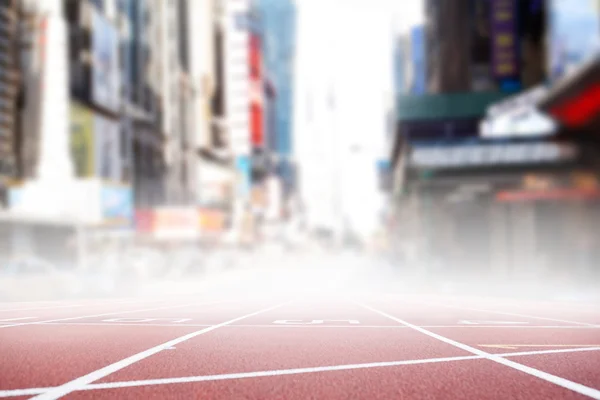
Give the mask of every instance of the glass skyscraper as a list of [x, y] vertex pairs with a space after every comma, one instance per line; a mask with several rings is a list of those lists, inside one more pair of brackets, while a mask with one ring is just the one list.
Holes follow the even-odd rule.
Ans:
[[287, 184], [291, 184], [292, 176], [292, 169], [288, 159], [292, 155], [293, 73], [295, 46], [296, 20], [296, 7], [293, 0], [257, 0], [257, 7], [261, 16], [264, 45], [264, 57], [267, 74], [275, 86], [276, 96], [271, 112], [274, 113], [274, 120], [269, 130], [267, 140], [272, 151], [276, 153], [282, 161], [279, 165], [280, 173]]

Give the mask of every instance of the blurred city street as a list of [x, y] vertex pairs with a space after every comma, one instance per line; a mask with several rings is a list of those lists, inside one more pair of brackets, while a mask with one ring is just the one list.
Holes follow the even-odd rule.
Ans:
[[600, 399], [600, 0], [0, 0], [0, 398], [31, 399], [139, 398], [266, 399]]

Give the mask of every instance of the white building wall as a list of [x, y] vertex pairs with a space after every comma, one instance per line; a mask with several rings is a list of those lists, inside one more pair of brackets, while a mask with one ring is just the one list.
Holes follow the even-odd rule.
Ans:
[[249, 34], [244, 25], [244, 20], [250, 8], [249, 0], [222, 0], [224, 8], [224, 67], [225, 95], [226, 99], [225, 110], [232, 149], [235, 155], [250, 155], [249, 109], [250, 100], [249, 95]]

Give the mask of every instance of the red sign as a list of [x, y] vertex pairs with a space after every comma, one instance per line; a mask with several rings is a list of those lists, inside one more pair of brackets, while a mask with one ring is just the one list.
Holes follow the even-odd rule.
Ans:
[[154, 226], [154, 213], [152, 209], [136, 209], [135, 212], [135, 226], [136, 232], [141, 233], [152, 233]]
[[518, 202], [529, 201], [552, 200], [587, 200], [600, 199], [600, 191], [596, 190], [585, 190], [568, 188], [566, 189], [539, 190], [527, 191], [529, 190], [520, 191], [504, 191], [496, 194], [496, 200], [500, 202]]
[[249, 109], [250, 117], [250, 124], [251, 142], [254, 147], [261, 147], [264, 143], [264, 128], [263, 105], [263, 83], [261, 46], [260, 39], [257, 35], [251, 35], [250, 40], [249, 56], [250, 68], [250, 88], [251, 88]]
[[600, 84], [597, 83], [584, 89], [581, 93], [566, 100], [562, 103], [552, 108], [549, 112], [567, 127], [584, 127], [595, 117], [600, 113]]

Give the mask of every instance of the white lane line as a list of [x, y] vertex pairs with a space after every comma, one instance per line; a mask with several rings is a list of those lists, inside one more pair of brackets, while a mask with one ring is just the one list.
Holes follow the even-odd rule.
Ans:
[[[333, 328], [337, 329], [344, 328], [350, 329], [357, 328], [386, 329], [408, 329], [408, 326], [398, 325], [301, 325], [261, 324], [236, 324], [226, 326], [229, 328], [243, 327], [244, 328], [289, 328], [318, 329]], [[561, 329], [589, 330], [600, 329], [600, 326], [577, 326], [567, 325], [545, 326], [508, 326], [486, 325], [418, 325], [423, 328], [456, 328], [461, 329], [480, 328], [497, 329], [495, 328], [510, 329]], [[198, 327], [202, 327], [211, 326], [211, 324], [169, 323], [148, 323], [90, 322], [47, 322], [39, 324], [48, 325], [57, 325], [66, 326], [70, 325], [79, 326], [139, 326], [162, 327], [175, 327], [179, 326]]]
[[[390, 367], [434, 363], [453, 362], [457, 361], [485, 359], [484, 356], [474, 355], [470, 356], [461, 356], [385, 362], [354, 364], [347, 364], [331, 366], [301, 368], [240, 373], [181, 377], [103, 383], [86, 385], [76, 391], [84, 391], [160, 385], [239, 379], [313, 373]], [[501, 357], [533, 356], [537, 355], [567, 353], [596, 351], [600, 351], [600, 347], [591, 348], [558, 349], [503, 353], [495, 354]], [[56, 387], [47, 387], [43, 388], [35, 388], [8, 390], [0, 391], [0, 398], [42, 394], [54, 389]]]
[[152, 303], [166, 301], [162, 299], [150, 299], [146, 301], [140, 300], [109, 300], [105, 301], [99, 300], [93, 300], [87, 301], [83, 300], [77, 303], [64, 304], [54, 305], [49, 306], [44, 304], [40, 304], [39, 306], [15, 308], [7, 309], [0, 308], [0, 312], [13, 312], [35, 310], [48, 310], [66, 308], [91, 307], [98, 307], [136, 303]]
[[5, 398], [21, 396], [32, 396], [47, 392], [53, 388], [51, 387], [44, 388], [34, 388], [22, 389], [4, 390], [0, 390], [0, 398]]
[[106, 316], [119, 315], [140, 312], [152, 311], [168, 309], [179, 308], [190, 306], [195, 306], [208, 305], [219, 304], [226, 301], [221, 301], [219, 302], [197, 303], [192, 303], [168, 306], [140, 309], [125, 311], [118, 311], [114, 312], [90, 315], [71, 317], [47, 320], [30, 322], [26, 322], [14, 324], [6, 325], [0, 325], [0, 329], [5, 328], [21, 326], [32, 325], [41, 325], [56, 322], [68, 321], [80, 319], [102, 317]]
[[210, 332], [224, 326], [229, 325], [238, 321], [264, 313], [280, 307], [288, 303], [283, 303], [251, 313], [184, 335], [121, 360], [80, 377], [32, 398], [38, 400], [52, 400], [60, 398], [73, 392], [80, 390], [93, 382], [101, 379], [105, 377], [164, 350], [176, 346], [181, 343], [196, 337]]
[[20, 317], [18, 318], [12, 318], [4, 319], [0, 319], [0, 323], [15, 321], [21, 320], [34, 319], [38, 317]]
[[440, 307], [471, 311], [490, 313], [501, 315], [512, 316], [533, 319], [542, 320], [572, 324], [578, 325], [595, 327], [599, 327], [600, 325], [596, 324], [561, 319], [546, 317], [542, 317], [525, 314], [510, 312], [500, 311], [485, 309], [452, 305], [426, 302], [416, 302], [419, 304], [423, 304], [436, 307]]
[[78, 304], [71, 304], [67, 305], [48, 306], [34, 307], [19, 308], [7, 309], [0, 309], [0, 312], [16, 312], [21, 311], [42, 310], [56, 309], [65, 308], [71, 308], [84, 307], [84, 305]]
[[538, 378], [556, 385], [589, 397], [595, 399], [600, 399], [600, 390], [595, 389], [569, 380], [504, 358], [496, 354], [492, 354], [435, 333], [415, 325], [367, 305], [358, 303], [360, 305], [365, 308], [411, 328], [425, 335], [442, 342], [497, 363]]

